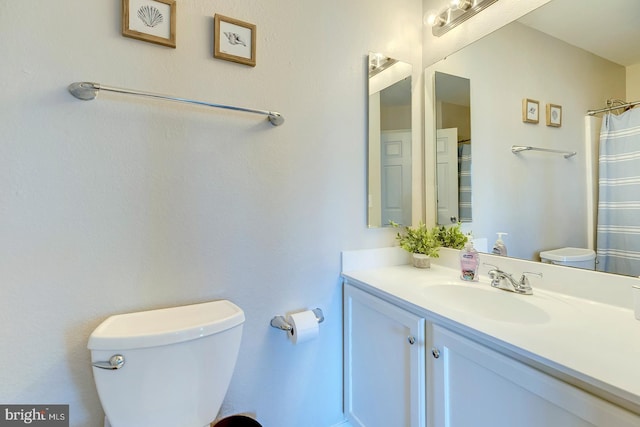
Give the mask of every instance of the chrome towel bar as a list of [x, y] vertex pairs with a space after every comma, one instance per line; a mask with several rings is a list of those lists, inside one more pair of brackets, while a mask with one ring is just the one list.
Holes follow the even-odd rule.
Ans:
[[265, 115], [267, 116], [270, 123], [276, 127], [284, 123], [284, 118], [280, 113], [271, 111], [224, 105], [211, 103], [166, 95], [121, 88], [114, 87], [92, 82], [75, 82], [68, 86], [69, 92], [75, 97], [82, 100], [92, 100], [96, 98], [99, 91], [106, 91], [139, 96], [198, 105], [203, 106], [244, 112]]
[[512, 153], [517, 154], [523, 151], [537, 151], [553, 153], [563, 154], [566, 159], [574, 156], [578, 153], [574, 151], [573, 152], [541, 148], [534, 147], [530, 146], [519, 146], [513, 145], [511, 148]]

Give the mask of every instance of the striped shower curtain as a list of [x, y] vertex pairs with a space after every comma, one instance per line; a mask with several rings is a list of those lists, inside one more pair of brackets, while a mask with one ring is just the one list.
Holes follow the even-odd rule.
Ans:
[[467, 141], [459, 143], [458, 150], [459, 194], [459, 222], [472, 222], [472, 208], [471, 173], [471, 144]]
[[598, 270], [608, 272], [634, 276], [640, 276], [640, 109], [631, 109], [617, 116], [610, 113], [604, 116], [600, 137], [598, 218], [597, 223], [597, 242]]

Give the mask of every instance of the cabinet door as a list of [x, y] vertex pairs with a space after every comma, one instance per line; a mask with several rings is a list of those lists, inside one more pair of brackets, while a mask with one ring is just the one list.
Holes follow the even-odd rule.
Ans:
[[580, 427], [584, 426], [621, 427], [640, 426], [640, 417], [559, 380], [443, 328], [433, 325], [433, 347], [431, 356], [432, 376], [434, 389], [430, 399], [432, 403], [433, 425], [439, 427], [476, 427], [480, 426], [503, 427], [534, 427], [547, 426]]
[[345, 408], [347, 418], [354, 427], [425, 427], [425, 354], [424, 319], [353, 287], [346, 285], [344, 296]]

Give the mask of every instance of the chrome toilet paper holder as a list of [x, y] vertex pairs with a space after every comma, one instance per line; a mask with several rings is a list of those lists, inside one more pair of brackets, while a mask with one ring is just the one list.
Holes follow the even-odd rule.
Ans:
[[[284, 316], [279, 315], [272, 318], [270, 324], [272, 327], [286, 331], [292, 331], [292, 325], [287, 322]], [[318, 323], [322, 323], [324, 320], [324, 316], [322, 311], [319, 307], [312, 310], [314, 314]]]

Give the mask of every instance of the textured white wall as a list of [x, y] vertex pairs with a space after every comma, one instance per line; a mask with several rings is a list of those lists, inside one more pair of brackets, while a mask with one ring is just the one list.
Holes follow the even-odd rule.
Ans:
[[[391, 245], [393, 230], [366, 230], [365, 165], [366, 103], [366, 54], [374, 49], [414, 64], [414, 118], [421, 118], [422, 1], [395, 2], [381, 0], [338, 2], [261, 1], [225, 2], [210, 0], [178, 1], [177, 50], [120, 36], [120, 0], [101, 2], [24, 0], [0, 2], [0, 76], [0, 331], [1, 403], [69, 403], [73, 427], [99, 427], [102, 413], [93, 384], [86, 342], [91, 330], [110, 314], [227, 298], [245, 309], [247, 318], [239, 362], [223, 410], [225, 414], [252, 411], [265, 426], [331, 426], [342, 419], [340, 250]], [[68, 95], [66, 85], [80, 79], [210, 101], [280, 111], [287, 121], [275, 129], [260, 117], [103, 93], [97, 101], [83, 102]], [[252, 68], [212, 58], [212, 18], [215, 12], [257, 24], [257, 66]], [[273, 315], [317, 305], [326, 311], [319, 340], [295, 347], [268, 324]]]

